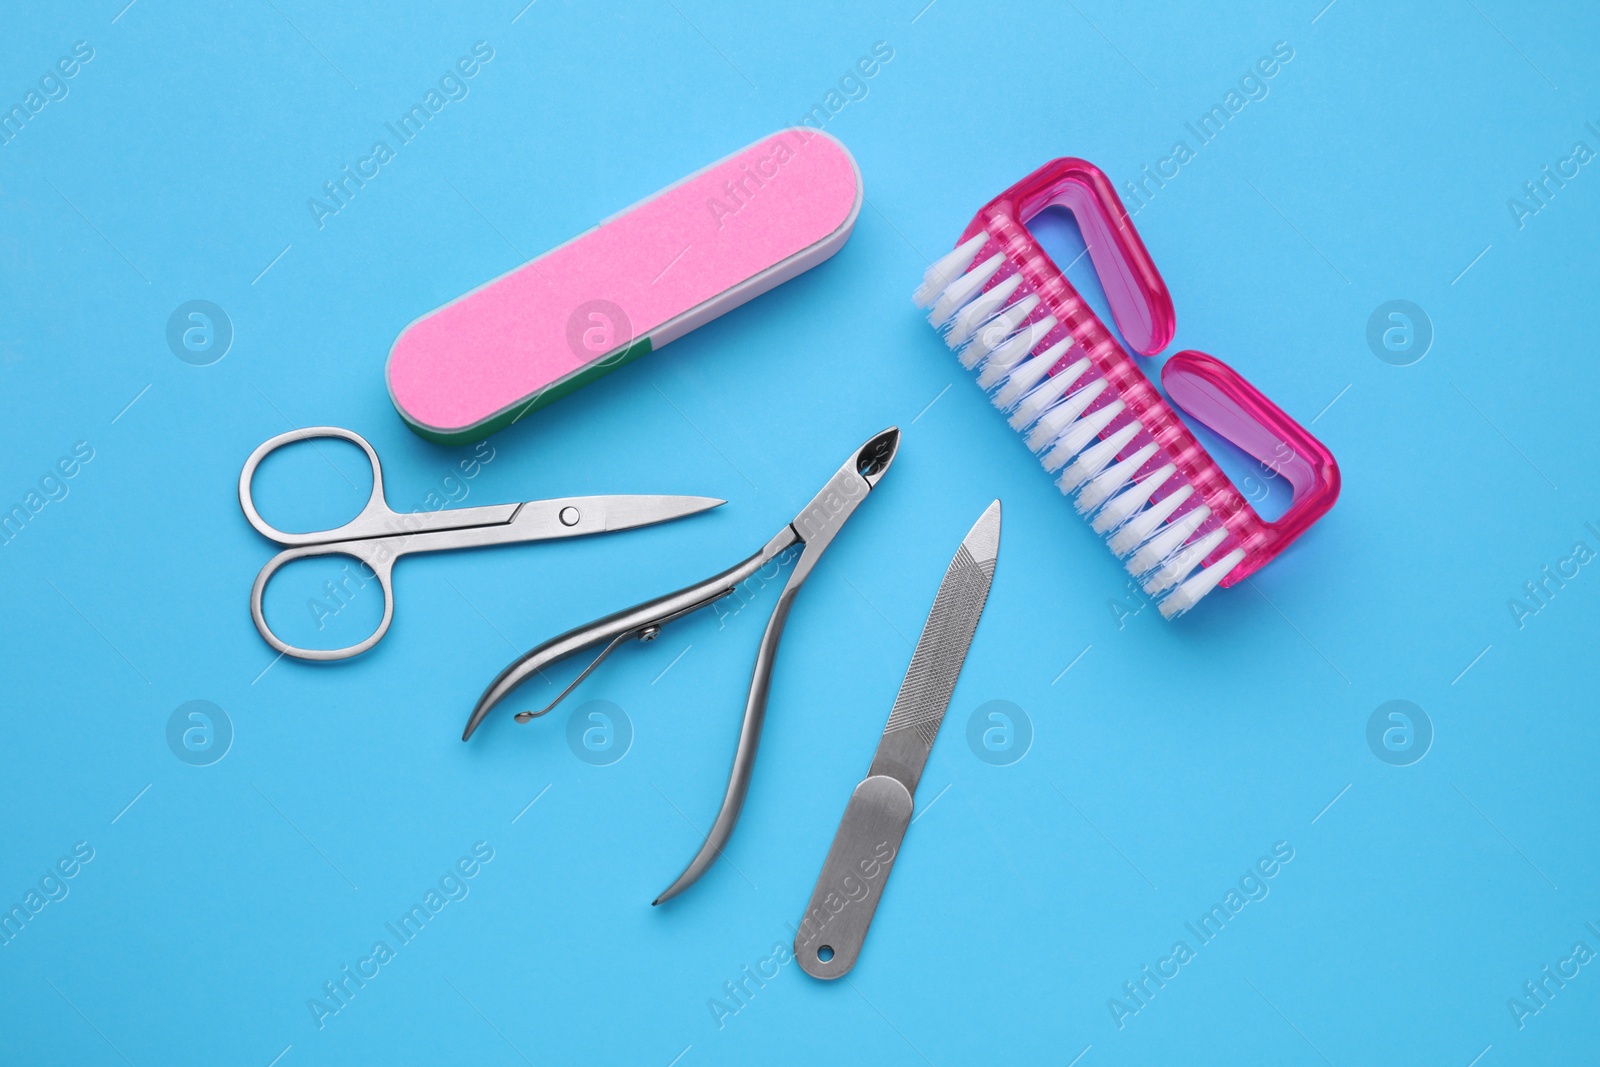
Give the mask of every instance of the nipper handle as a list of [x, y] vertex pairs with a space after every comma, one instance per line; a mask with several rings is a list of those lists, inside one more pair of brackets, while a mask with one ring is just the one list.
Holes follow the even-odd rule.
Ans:
[[502, 670], [481, 695], [462, 734], [462, 741], [468, 740], [491, 710], [503, 700], [528, 677], [561, 660], [605, 642], [605, 648], [567, 687], [541, 710], [520, 712], [516, 717], [520, 723], [548, 713], [600, 664], [606, 656], [628, 638], [653, 639], [661, 626], [731, 594], [744, 581], [798, 539], [789, 526], [760, 551], [732, 567], [698, 583], [569, 630], [532, 648]]
[[676, 896], [694, 884], [722, 853], [722, 847], [731, 836], [749, 789], [766, 713], [772, 672], [778, 647], [794, 598], [805, 575], [795, 572], [786, 584], [765, 630], [758, 650], [737, 746], [724, 798], [714, 822], [699, 850], [672, 884], [652, 901], [652, 907]]

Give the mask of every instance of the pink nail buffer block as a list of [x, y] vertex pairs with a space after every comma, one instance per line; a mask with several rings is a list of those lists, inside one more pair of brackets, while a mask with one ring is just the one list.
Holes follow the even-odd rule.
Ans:
[[864, 196], [859, 170], [851, 154], [830, 134], [794, 127], [766, 137], [602, 222], [598, 226], [410, 323], [395, 339], [385, 373], [393, 404], [412, 430], [431, 440], [452, 444], [478, 440], [608, 372], [684, 334], [832, 256], [849, 237]]

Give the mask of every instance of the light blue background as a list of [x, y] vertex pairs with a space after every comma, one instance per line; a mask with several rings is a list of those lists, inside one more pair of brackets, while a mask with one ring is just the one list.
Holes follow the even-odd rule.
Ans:
[[[11, 5], [0, 40], [0, 100], [9, 108], [79, 39], [95, 56], [0, 154], [0, 503], [9, 510], [80, 440], [95, 456], [0, 554], [4, 705], [0, 902], [11, 905], [80, 840], [95, 856], [0, 954], [0, 1061], [31, 1064], [670, 1063], [860, 1062], [1553, 1064], [1587, 1062], [1600, 1036], [1600, 967], [1591, 963], [1520, 1031], [1506, 1003], [1581, 940], [1600, 949], [1594, 647], [1600, 580], [1586, 566], [1520, 627], [1507, 602], [1599, 525], [1593, 324], [1600, 177], [1591, 163], [1519, 230], [1506, 203], [1599, 123], [1595, 12], [1578, 3], [1252, 3], [1132, 12], [1097, 0], [1002, 7], [959, 0], [758, 5], [689, 0], [375, 5], [97, 0], [46, 11]], [[731, 501], [709, 516], [606, 538], [409, 559], [398, 568], [398, 622], [376, 651], [343, 666], [275, 662], [245, 610], [251, 579], [273, 549], [243, 522], [234, 485], [249, 450], [292, 425], [347, 425], [378, 447], [396, 506], [417, 507], [472, 453], [420, 441], [393, 414], [381, 380], [387, 346], [409, 320], [808, 111], [880, 40], [895, 56], [827, 126], [859, 159], [868, 197], [850, 243], [824, 266], [496, 436], [467, 504], [603, 492], [703, 492]], [[1289, 555], [1174, 625], [1126, 604], [1123, 574], [907, 302], [909, 290], [983, 202], [1054, 155], [1081, 155], [1123, 183], [1154, 163], [1279, 40], [1295, 58], [1136, 217], [1180, 311], [1177, 343], [1226, 358], [1330, 445], [1345, 474], [1340, 503]], [[478, 691], [514, 653], [576, 623], [700, 578], [754, 551], [870, 433], [895, 422], [906, 431], [899, 460], [799, 596], [780, 655], [756, 780], [726, 861], [670, 907], [647, 906], [693, 851], [721, 793], [769, 591], [730, 619], [703, 613], [616, 657], [579, 694], [623, 707], [635, 733], [624, 759], [592, 767], [565, 743], [566, 709], [527, 728], [498, 715], [469, 746], [458, 735]], [[1006, 508], [998, 577], [866, 952], [847, 982], [817, 984], [790, 965], [719, 1027], [708, 1001], [790, 938], [850, 789], [865, 769], [941, 573], [963, 532], [996, 495]], [[320, 231], [305, 204], [480, 39], [496, 52], [469, 88]], [[1269, 889], [1119, 1030], [1107, 1005], [1280, 840], [1295, 850]], [[307, 1004], [480, 840], [495, 858], [321, 1030]], [[359, 458], [330, 445], [262, 472], [270, 515], [311, 527], [353, 510]], [[193, 298], [226, 308], [237, 335], [220, 363], [191, 367], [167, 349], [167, 318]], [[1396, 297], [1426, 309], [1436, 336], [1420, 363], [1391, 367], [1367, 348], [1368, 315]], [[1367, 747], [1367, 718], [1392, 698], [1420, 704], [1437, 734], [1425, 759], [1394, 768]], [[186, 766], [166, 745], [168, 716], [195, 698], [223, 707], [236, 735], [220, 763]], [[1036, 735], [1020, 763], [987, 765], [965, 743], [968, 716], [997, 698], [1023, 707]], [[338, 623], [372, 619], [371, 596]]]

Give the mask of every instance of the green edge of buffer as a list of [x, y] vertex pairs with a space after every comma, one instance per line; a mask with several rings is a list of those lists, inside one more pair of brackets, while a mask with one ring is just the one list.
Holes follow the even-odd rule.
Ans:
[[434, 443], [449, 445], [469, 444], [485, 438], [514, 423], [529, 413], [556, 401], [651, 351], [652, 345], [649, 337], [645, 337], [624, 348], [595, 360], [539, 391], [529, 398], [483, 421], [459, 430], [444, 431], [416, 423], [402, 416], [408, 427], [419, 436]]

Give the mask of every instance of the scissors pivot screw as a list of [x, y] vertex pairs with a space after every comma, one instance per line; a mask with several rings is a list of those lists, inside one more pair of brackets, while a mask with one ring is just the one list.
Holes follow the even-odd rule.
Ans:
[[563, 525], [570, 527], [576, 525], [580, 520], [581, 516], [579, 510], [575, 507], [568, 506], [562, 509], [559, 513], [559, 519]]
[[645, 628], [639, 635], [639, 640], [647, 642], [652, 641], [658, 637], [660, 632], [660, 627], [655, 625]]

